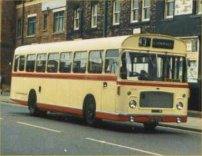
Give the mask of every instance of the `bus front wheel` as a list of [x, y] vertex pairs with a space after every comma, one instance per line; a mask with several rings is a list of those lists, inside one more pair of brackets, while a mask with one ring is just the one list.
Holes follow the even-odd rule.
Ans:
[[88, 125], [93, 126], [96, 124], [96, 106], [95, 101], [93, 97], [90, 97], [85, 100], [84, 109], [84, 117], [85, 121]]

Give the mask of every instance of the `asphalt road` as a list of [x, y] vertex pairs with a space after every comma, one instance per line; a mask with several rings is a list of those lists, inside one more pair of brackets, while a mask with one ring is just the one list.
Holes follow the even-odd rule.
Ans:
[[1, 136], [1, 151], [0, 155], [75, 155], [160, 155], [201, 155], [201, 133], [163, 127], [157, 127], [156, 132], [145, 132], [143, 126], [138, 124], [134, 124], [120, 123], [108, 121], [104, 121], [96, 127], [92, 127], [86, 126], [84, 122], [80, 119], [59, 114], [51, 113], [46, 117], [34, 117], [30, 116], [27, 107], [20, 106], [6, 103], [0, 103], [1, 115], [0, 114]]

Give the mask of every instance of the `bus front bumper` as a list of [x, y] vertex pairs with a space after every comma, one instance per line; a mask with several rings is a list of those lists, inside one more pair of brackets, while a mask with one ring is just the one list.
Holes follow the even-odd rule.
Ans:
[[156, 122], [173, 122], [178, 123], [187, 122], [187, 116], [145, 116], [147, 115], [143, 116], [139, 116], [129, 115], [128, 117], [130, 122], [137, 122], [141, 123]]

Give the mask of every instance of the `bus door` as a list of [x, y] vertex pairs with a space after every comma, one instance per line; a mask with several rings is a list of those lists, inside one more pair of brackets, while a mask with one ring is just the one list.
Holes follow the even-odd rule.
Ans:
[[116, 74], [118, 71], [118, 60], [119, 54], [118, 50], [108, 50], [106, 51], [105, 62], [105, 73], [109, 73], [109, 79], [111, 80], [103, 81], [102, 95], [102, 108], [101, 106], [102, 111], [107, 112], [115, 112], [115, 106], [116, 90]]

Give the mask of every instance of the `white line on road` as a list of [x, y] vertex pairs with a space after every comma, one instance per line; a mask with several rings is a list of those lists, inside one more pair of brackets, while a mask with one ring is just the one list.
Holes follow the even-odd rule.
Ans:
[[16, 107], [28, 107], [26, 106], [21, 105], [14, 103], [1, 103], [1, 105], [6, 105]]
[[131, 150], [140, 152], [152, 155], [159, 156], [163, 156], [160, 154], [151, 152], [140, 149], [127, 146], [117, 144], [108, 142], [101, 140], [99, 140], [91, 138], [85, 138], [85, 139], [96, 142], [109, 145], [123, 148]]
[[51, 129], [48, 128], [35, 125], [22, 122], [16, 122], [19, 124], [28, 126], [41, 129], [54, 132], [58, 133], [62, 133], [60, 132], [62, 131]]

